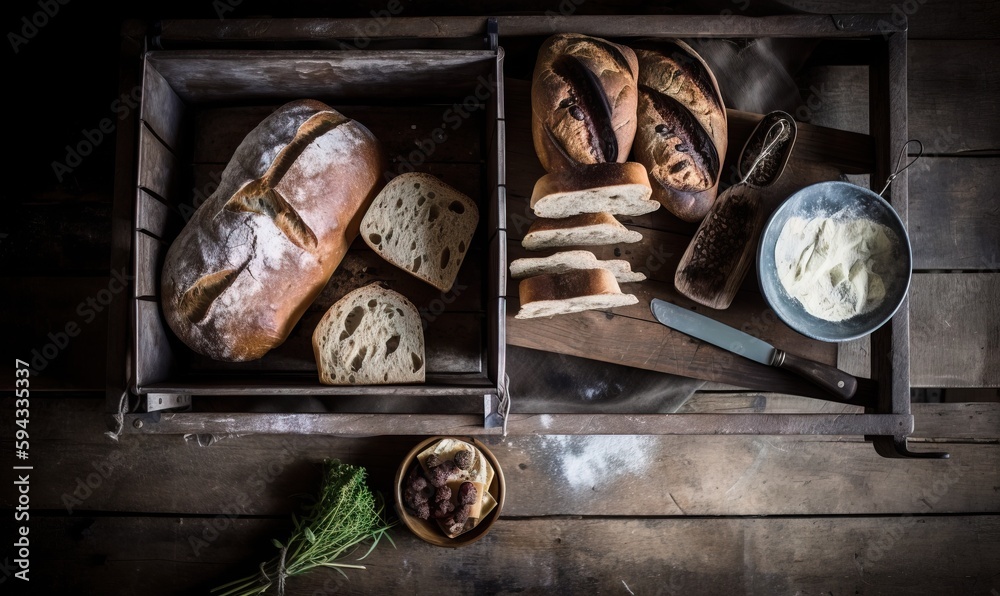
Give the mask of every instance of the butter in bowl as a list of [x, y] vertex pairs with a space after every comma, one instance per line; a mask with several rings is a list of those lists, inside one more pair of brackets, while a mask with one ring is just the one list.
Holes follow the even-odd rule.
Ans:
[[402, 523], [423, 541], [439, 546], [456, 547], [471, 544], [485, 535], [499, 516], [504, 500], [504, 478], [498, 462], [486, 446], [477, 440], [452, 437], [433, 437], [419, 443], [405, 457], [397, 471], [395, 482], [396, 511]]

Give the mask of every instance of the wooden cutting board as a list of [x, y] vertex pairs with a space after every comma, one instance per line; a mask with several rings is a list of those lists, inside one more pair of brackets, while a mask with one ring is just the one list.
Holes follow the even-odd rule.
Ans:
[[[649, 306], [651, 298], [659, 298], [695, 310], [749, 333], [791, 353], [836, 366], [838, 345], [809, 339], [787, 328], [772, 312], [757, 289], [756, 272], [751, 269], [728, 310], [716, 310], [693, 303], [677, 292], [672, 283], [677, 264], [696, 228], [661, 209], [649, 215], [618, 218], [630, 228], [642, 232], [642, 242], [612, 246], [583, 247], [602, 259], [623, 258], [648, 276], [646, 281], [622, 285], [622, 291], [637, 295], [638, 304], [604, 311], [593, 311], [535, 319], [514, 319], [519, 307], [518, 280], [508, 279], [507, 314], [507, 344], [570, 355], [755, 389], [821, 397], [826, 393], [788, 373], [750, 361], [662, 326], [652, 316]], [[533, 252], [524, 250], [520, 241], [534, 217], [528, 203], [535, 180], [545, 173], [534, 152], [531, 138], [529, 86], [525, 81], [506, 80], [508, 243], [508, 263], [518, 258], [551, 255], [555, 250]], [[799, 139], [775, 194], [784, 197], [816, 181], [835, 179], [844, 171], [859, 172], [865, 169], [867, 137], [800, 123]], [[730, 148], [736, 148], [727, 158], [724, 172], [732, 172], [732, 161], [761, 115], [729, 110]], [[861, 383], [856, 404], [869, 398], [869, 384]], [[850, 160], [837, 157], [845, 147], [851, 150]], [[777, 202], [764, 207], [771, 212]]]

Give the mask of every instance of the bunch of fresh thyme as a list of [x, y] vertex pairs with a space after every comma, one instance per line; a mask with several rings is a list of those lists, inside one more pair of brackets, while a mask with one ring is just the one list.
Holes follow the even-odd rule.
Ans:
[[367, 485], [365, 468], [329, 460], [324, 463], [323, 481], [319, 501], [308, 508], [305, 519], [293, 516], [294, 529], [286, 545], [275, 539], [273, 543], [281, 552], [269, 561], [260, 565], [260, 573], [214, 588], [212, 592], [221, 592], [220, 596], [246, 596], [263, 594], [276, 582], [278, 594], [283, 594], [286, 577], [299, 575], [317, 567], [331, 567], [344, 575], [343, 568], [365, 569], [365, 566], [335, 562], [365, 540], [371, 539], [372, 543], [368, 550], [359, 560], [371, 553], [383, 536], [393, 542], [386, 532], [396, 523], [386, 521], [384, 503], [380, 495], [373, 494]]

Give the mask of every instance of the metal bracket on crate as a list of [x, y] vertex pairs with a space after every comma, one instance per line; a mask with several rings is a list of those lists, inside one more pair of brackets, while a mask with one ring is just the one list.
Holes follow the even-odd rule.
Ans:
[[146, 396], [146, 412], [150, 412], [175, 409], [190, 409], [192, 402], [192, 396], [187, 394], [175, 394], [151, 393]]
[[509, 379], [506, 375], [498, 387], [498, 393], [484, 394], [484, 428], [502, 428], [503, 437], [507, 435], [507, 427], [510, 410]]
[[908, 449], [907, 440], [907, 436], [873, 436], [865, 439], [871, 441], [877, 453], [883, 457], [890, 458], [931, 459], [950, 459], [950, 454], [946, 452], [913, 452]]
[[484, 40], [491, 51], [496, 52], [499, 46], [498, 39], [498, 23], [496, 17], [491, 17], [487, 19], [487, 28], [485, 40]]

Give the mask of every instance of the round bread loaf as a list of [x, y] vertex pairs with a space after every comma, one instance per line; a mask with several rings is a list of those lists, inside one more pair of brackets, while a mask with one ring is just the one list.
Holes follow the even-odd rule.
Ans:
[[219, 361], [255, 360], [282, 343], [335, 270], [358, 232], [361, 218], [381, 187], [383, 156], [379, 143], [369, 130], [318, 101], [300, 100], [278, 108], [245, 137], [224, 169], [218, 188], [197, 210], [167, 251], [161, 277], [162, 309], [168, 325], [182, 342], [194, 351]]
[[577, 34], [558, 34], [546, 39], [539, 52], [532, 79], [532, 133], [535, 150], [544, 168], [550, 172], [586, 164], [625, 162], [630, 152], [636, 129], [636, 113], [638, 64], [635, 54], [630, 48], [598, 38]]

